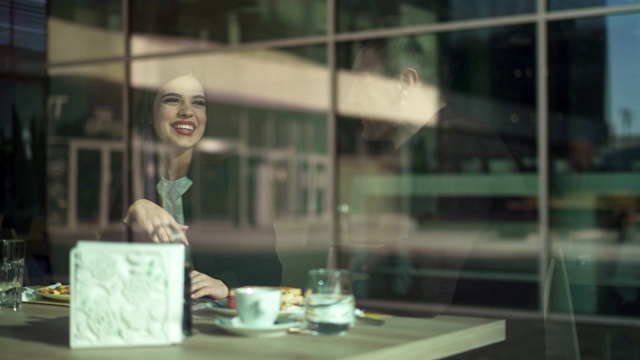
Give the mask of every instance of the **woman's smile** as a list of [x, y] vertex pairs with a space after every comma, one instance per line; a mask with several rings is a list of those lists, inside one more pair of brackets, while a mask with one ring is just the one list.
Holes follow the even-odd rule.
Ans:
[[177, 121], [173, 123], [172, 122], [171, 126], [174, 130], [174, 131], [180, 135], [187, 136], [191, 136], [195, 133], [194, 132], [197, 127], [193, 122], [187, 121]]

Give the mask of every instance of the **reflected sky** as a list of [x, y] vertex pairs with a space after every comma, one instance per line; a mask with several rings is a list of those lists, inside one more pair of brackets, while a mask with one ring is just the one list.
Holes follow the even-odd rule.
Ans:
[[640, 89], [640, 67], [637, 60], [640, 56], [640, 29], [639, 14], [608, 17], [606, 21], [607, 29], [607, 56], [608, 68], [607, 79], [609, 90], [607, 115], [611, 123], [611, 129], [616, 136], [640, 135], [640, 103], [639, 99]]

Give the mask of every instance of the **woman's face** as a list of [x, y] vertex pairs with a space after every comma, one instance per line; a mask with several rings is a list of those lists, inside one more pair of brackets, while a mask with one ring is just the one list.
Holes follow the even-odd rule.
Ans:
[[204, 134], [206, 123], [206, 102], [202, 85], [192, 76], [186, 75], [170, 81], [160, 88], [154, 103], [154, 128], [159, 138], [166, 143], [181, 148], [186, 149], [194, 147]]

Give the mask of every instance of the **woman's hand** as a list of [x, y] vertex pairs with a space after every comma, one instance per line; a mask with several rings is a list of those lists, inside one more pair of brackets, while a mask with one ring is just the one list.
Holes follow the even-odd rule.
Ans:
[[191, 281], [191, 298], [195, 300], [202, 297], [207, 296], [217, 300], [227, 298], [229, 294], [229, 290], [223, 282], [200, 272], [193, 270], [190, 275]]
[[189, 227], [180, 224], [163, 208], [151, 201], [144, 199], [138, 199], [128, 209], [124, 221], [130, 226], [139, 226], [147, 233], [153, 242], [162, 243], [174, 242], [180, 240], [184, 245], [189, 245], [185, 232]]

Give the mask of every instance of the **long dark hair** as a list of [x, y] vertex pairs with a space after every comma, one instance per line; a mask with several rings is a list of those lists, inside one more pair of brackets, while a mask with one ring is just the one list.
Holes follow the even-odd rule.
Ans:
[[159, 77], [158, 85], [151, 89], [140, 89], [134, 96], [135, 110], [132, 123], [132, 138], [139, 147], [134, 147], [132, 157], [139, 159], [133, 159], [132, 164], [139, 164], [139, 169], [133, 168], [132, 172], [138, 172], [138, 179], [141, 181], [142, 191], [141, 195], [134, 182], [132, 194], [134, 199], [142, 197], [157, 203], [156, 185], [159, 179], [163, 164], [159, 161], [157, 148], [159, 143], [161, 142], [155, 130], [154, 123], [156, 100], [159, 90], [162, 86], [170, 81], [183, 76], [193, 76], [197, 78], [192, 68], [186, 66], [171, 64], [159, 68], [158, 73]]

